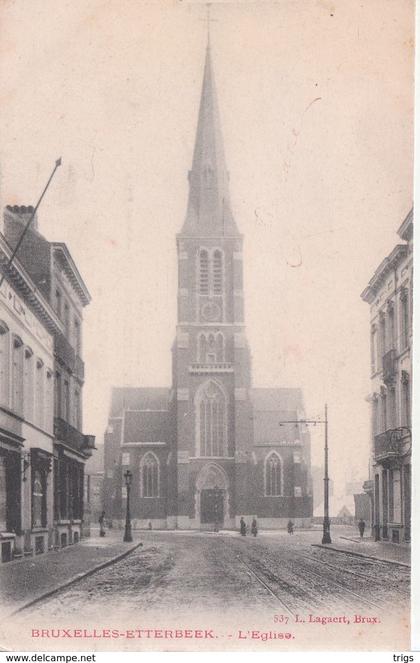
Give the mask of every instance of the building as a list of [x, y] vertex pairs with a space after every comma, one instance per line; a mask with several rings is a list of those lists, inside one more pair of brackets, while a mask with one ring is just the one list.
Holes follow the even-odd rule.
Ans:
[[[25, 236], [11, 269], [24, 269], [32, 299], [38, 298], [46, 308], [51, 320], [45, 324], [50, 337], [49, 357], [40, 356], [40, 351], [35, 352], [35, 344], [26, 347], [22, 336], [22, 357], [13, 349], [11, 371], [23, 371], [23, 385], [27, 384], [28, 395], [33, 388], [37, 398], [45, 398], [44, 408], [48, 403], [48, 420], [45, 424], [45, 432], [49, 435], [48, 458], [41, 442], [36, 446], [44, 451], [35, 456], [32, 450], [30, 459], [22, 459], [22, 473], [26, 482], [29, 472], [32, 482], [40, 483], [34, 478], [37, 465], [42, 465], [40, 458], [45, 466], [42, 481], [45, 485], [46, 496], [39, 497], [43, 504], [44, 514], [41, 519], [43, 526], [52, 526], [54, 531], [53, 540], [49, 531], [48, 547], [58, 547], [79, 541], [82, 527], [83, 507], [84, 465], [94, 447], [94, 437], [82, 434], [82, 393], [84, 378], [84, 365], [81, 357], [82, 331], [82, 309], [90, 300], [90, 296], [65, 244], [47, 241], [39, 232], [36, 217]], [[4, 236], [9, 250], [15, 246], [29, 217], [33, 212], [33, 207], [7, 206], [4, 215]], [[23, 391], [11, 392], [12, 410], [22, 413], [31, 421], [33, 406], [35, 416], [41, 417], [35, 406], [24, 404], [29, 401], [22, 386]], [[34, 500], [24, 500], [23, 517], [27, 518], [26, 510], [34, 508]], [[45, 397], [39, 388], [44, 372], [46, 381]], [[33, 549], [33, 542], [25, 539], [24, 550]], [[34, 426], [43, 430], [44, 423], [35, 419]], [[47, 549], [45, 535], [43, 547]], [[7, 274], [9, 284], [12, 276]], [[30, 366], [31, 360], [34, 367], [33, 372]], [[34, 435], [31, 431], [30, 444]], [[30, 462], [30, 469], [24, 467]]]
[[297, 525], [309, 524], [312, 514], [312, 498], [310, 494], [310, 438], [300, 425], [279, 423], [304, 417], [304, 407], [301, 389], [257, 389], [251, 385], [251, 358], [244, 325], [243, 240], [233, 216], [210, 50], [208, 46], [192, 167], [189, 173], [189, 196], [186, 217], [177, 239], [178, 261], [178, 322], [172, 352], [172, 388], [113, 389], [108, 427], [105, 436], [105, 475], [104, 479], [105, 511], [120, 523], [125, 514], [125, 490], [123, 474], [128, 468], [132, 474], [131, 509], [134, 525], [170, 528], [190, 528], [237, 527], [241, 516], [249, 521], [256, 515], [261, 527], [284, 527], [291, 517]]
[[411, 396], [412, 354], [413, 232], [413, 211], [411, 210], [397, 231], [403, 243], [397, 244], [389, 256], [382, 261], [360, 297], [370, 305], [371, 372], [371, 392], [369, 399], [371, 406], [372, 452], [371, 456], [370, 479], [363, 485], [371, 500], [374, 537], [398, 543], [410, 540], [411, 502]]
[[[53, 490], [52, 486], [53, 430], [54, 334], [61, 329], [61, 322], [47, 300], [36, 288], [29, 275], [16, 260], [5, 274], [5, 278], [0, 288], [0, 533], [1, 561], [6, 562], [26, 554], [46, 552], [53, 544]], [[11, 255], [11, 248], [0, 233], [0, 265], [4, 270]]]

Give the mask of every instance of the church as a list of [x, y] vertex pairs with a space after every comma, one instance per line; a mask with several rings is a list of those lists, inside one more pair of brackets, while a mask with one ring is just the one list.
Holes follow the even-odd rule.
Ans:
[[178, 271], [178, 308], [175, 340], [172, 347], [172, 386], [167, 388], [113, 388], [108, 424], [104, 440], [104, 510], [115, 526], [124, 524], [126, 505], [125, 471], [131, 471], [130, 505], [133, 528], [190, 529], [238, 528], [241, 516], [249, 525], [255, 516], [260, 528], [284, 528], [290, 518], [296, 526], [309, 526], [312, 515], [309, 432], [299, 421], [305, 417], [302, 390], [294, 388], [256, 388], [251, 385], [251, 357], [244, 324], [243, 241], [232, 212], [229, 185], [210, 49], [208, 44], [192, 165], [189, 175], [189, 195], [185, 220], [177, 239]]

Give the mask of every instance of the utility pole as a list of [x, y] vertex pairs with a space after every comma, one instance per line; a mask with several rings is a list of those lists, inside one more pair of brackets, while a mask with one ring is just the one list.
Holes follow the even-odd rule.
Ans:
[[328, 407], [325, 403], [325, 418], [324, 422], [325, 426], [325, 435], [324, 458], [324, 509], [323, 532], [322, 544], [331, 544], [329, 511], [329, 486], [328, 463]]
[[286, 424], [293, 424], [297, 426], [298, 424], [311, 425], [324, 424], [325, 428], [324, 459], [324, 507], [323, 530], [322, 544], [331, 544], [329, 510], [329, 485], [328, 462], [328, 455], [329, 451], [328, 446], [328, 407], [325, 403], [324, 420], [320, 419], [305, 419], [287, 420], [279, 422], [280, 427]]

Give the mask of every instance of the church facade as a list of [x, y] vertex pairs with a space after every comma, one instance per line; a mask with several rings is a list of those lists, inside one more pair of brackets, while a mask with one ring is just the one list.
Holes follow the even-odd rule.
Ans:
[[133, 526], [175, 529], [237, 527], [242, 515], [249, 523], [256, 516], [260, 527], [284, 527], [290, 518], [297, 525], [309, 525], [312, 514], [309, 434], [301, 423], [281, 423], [305, 418], [301, 389], [275, 388], [253, 388], [251, 381], [251, 357], [245, 331], [244, 310], [242, 237], [235, 222], [230, 205], [229, 186], [210, 50], [208, 45], [192, 167], [189, 173], [189, 200], [184, 224], [177, 238], [178, 266], [178, 316], [175, 340], [172, 349], [172, 388], [113, 388], [105, 441], [104, 506], [107, 516], [119, 524], [125, 518], [126, 492], [123, 475], [128, 468], [132, 474], [130, 501]]

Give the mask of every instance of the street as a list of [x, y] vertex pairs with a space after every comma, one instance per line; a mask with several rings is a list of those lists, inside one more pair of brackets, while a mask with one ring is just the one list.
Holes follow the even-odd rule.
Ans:
[[[194, 628], [218, 628], [234, 623], [245, 628], [258, 628], [284, 630], [286, 623], [301, 644], [320, 635], [328, 617], [352, 622], [357, 614], [373, 621], [356, 625], [358, 636], [372, 639], [373, 631], [383, 639], [390, 634], [385, 618], [389, 614], [390, 624], [397, 624], [400, 631], [408, 608], [410, 575], [409, 568], [312, 546], [320, 541], [319, 530], [288, 535], [284, 532], [264, 533], [257, 538], [241, 537], [236, 533], [188, 532], [135, 532], [144, 544], [121, 561], [86, 578], [14, 617], [14, 628], [56, 629], [62, 626], [129, 629], [143, 627], [164, 628], [182, 625]], [[123, 643], [119, 639], [117, 648], [158, 648], [158, 641], [128, 639]], [[63, 647], [66, 643], [61, 640], [42, 639], [31, 643], [41, 648], [49, 646]], [[329, 624], [328, 638], [339, 640], [340, 629], [352, 623]], [[100, 642], [89, 640], [88, 646], [102, 647]]]

